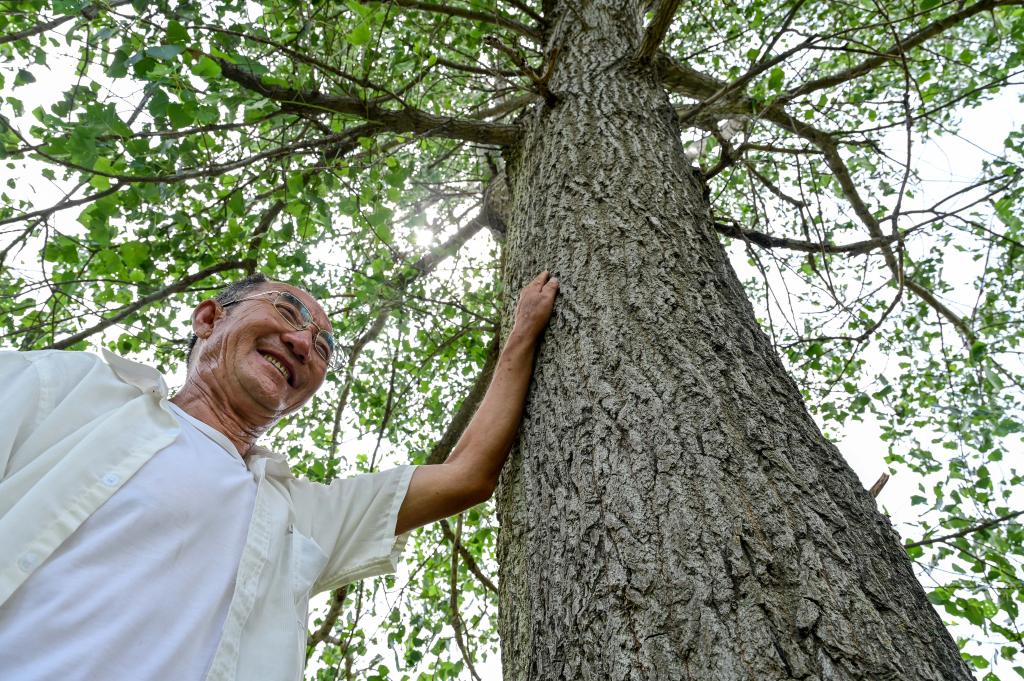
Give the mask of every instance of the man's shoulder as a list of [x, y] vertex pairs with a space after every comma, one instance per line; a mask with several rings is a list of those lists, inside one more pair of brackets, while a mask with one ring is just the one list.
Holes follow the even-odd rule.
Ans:
[[102, 359], [94, 353], [81, 351], [39, 350], [37, 351], [0, 351], [0, 371], [9, 372], [33, 369], [40, 373], [41, 378], [58, 378], [65, 380], [83, 376], [93, 370], [105, 365]]
[[50, 364], [60, 366], [89, 368], [103, 363], [102, 358], [92, 352], [82, 351], [52, 350], [22, 351], [4, 350], [0, 352], [0, 362], [16, 365], [20, 364], [25, 366]]
[[122, 383], [113, 369], [102, 357], [91, 352], [81, 351], [42, 350], [38, 351], [0, 351], [0, 373], [10, 378], [23, 374], [28, 379], [38, 381], [43, 390], [49, 390], [61, 393], [67, 393], [77, 388], [91, 385], [99, 389], [108, 390]]

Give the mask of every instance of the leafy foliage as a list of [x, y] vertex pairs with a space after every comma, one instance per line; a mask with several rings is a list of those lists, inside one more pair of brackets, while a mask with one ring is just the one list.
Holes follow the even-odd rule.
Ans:
[[[255, 269], [305, 286], [325, 303], [350, 360], [311, 405], [271, 434], [299, 473], [322, 480], [397, 462], [425, 461], [486, 361], [501, 305], [499, 244], [483, 226], [500, 230], [484, 190], [501, 182], [501, 147], [515, 143], [515, 115], [544, 96], [543, 74], [558, 61], [544, 45], [546, 3], [489, 0], [364, 2], [357, 0], [226, 2], [6, 0], [0, 13], [0, 141], [9, 177], [0, 207], [0, 333], [8, 347], [85, 349], [102, 343], [121, 353], [149, 355], [165, 371], [182, 366], [190, 305], [223, 282]], [[930, 598], [952, 620], [969, 625], [1024, 677], [1019, 614], [1024, 531], [1016, 519], [1021, 416], [1022, 162], [1024, 130], [1014, 131], [972, 180], [937, 196], [916, 152], [939, 135], [955, 135], [967, 113], [1019, 81], [1024, 55], [1024, 7], [1005, 0], [848, 3], [713, 2], [684, 7], [671, 22], [653, 66], [679, 115], [684, 142], [707, 179], [717, 227], [732, 250], [763, 323], [828, 431], [869, 415], [880, 422], [893, 468], [920, 477], [918, 533], [908, 551], [934, 583]], [[458, 678], [495, 651], [494, 520], [482, 507], [416, 535], [407, 578], [354, 586], [334, 614], [325, 607], [314, 619], [309, 675], [316, 678]], [[992, 680], [990, 650], [963, 640], [964, 657]], [[60, 191], [49, 204], [36, 193]]]

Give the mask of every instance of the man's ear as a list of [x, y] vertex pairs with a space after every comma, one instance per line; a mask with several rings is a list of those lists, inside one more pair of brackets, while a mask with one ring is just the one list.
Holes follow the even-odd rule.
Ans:
[[204, 340], [210, 336], [216, 323], [224, 316], [224, 309], [214, 299], [208, 299], [201, 302], [194, 310], [192, 314], [192, 324], [193, 330], [197, 337]]

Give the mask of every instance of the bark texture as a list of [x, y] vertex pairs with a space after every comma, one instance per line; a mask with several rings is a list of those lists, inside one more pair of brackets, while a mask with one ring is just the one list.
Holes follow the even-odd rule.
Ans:
[[527, 133], [509, 154], [507, 169], [512, 202], [506, 244], [506, 289], [514, 292], [541, 269], [554, 270], [562, 279], [556, 314], [541, 350], [521, 435], [499, 488], [501, 632], [505, 681], [570, 679], [805, 680], [965, 680], [971, 676], [917, 580], [896, 535], [835, 447], [823, 438], [763, 332], [712, 228], [701, 185], [685, 161], [675, 118], [654, 69], [632, 60], [643, 34], [641, 1], [583, 0], [545, 5], [554, 14], [548, 48], [559, 50], [550, 86], [558, 103], [540, 105], [525, 118]]

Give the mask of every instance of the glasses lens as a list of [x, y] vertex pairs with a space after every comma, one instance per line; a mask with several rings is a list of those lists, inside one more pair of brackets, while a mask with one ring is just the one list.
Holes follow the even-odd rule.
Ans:
[[274, 305], [282, 317], [295, 329], [300, 330], [304, 328], [304, 325], [298, 312], [295, 308], [286, 303], [278, 302]]
[[324, 361], [331, 365], [334, 353], [334, 340], [332, 335], [325, 331], [321, 330], [317, 334], [315, 341], [316, 351]]
[[312, 314], [302, 302], [290, 293], [281, 292], [275, 306], [290, 325], [299, 330], [305, 329], [312, 325], [317, 329], [314, 341], [314, 346], [317, 353], [328, 365], [332, 365], [335, 348], [335, 341], [332, 334], [319, 328], [312, 319]]
[[312, 316], [303, 303], [289, 293], [282, 292], [275, 303], [275, 305], [288, 322], [297, 329], [305, 329], [312, 321]]

